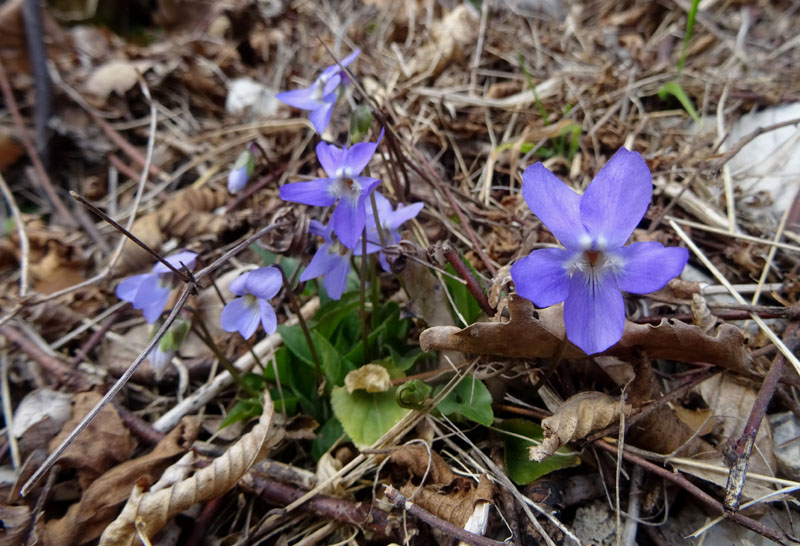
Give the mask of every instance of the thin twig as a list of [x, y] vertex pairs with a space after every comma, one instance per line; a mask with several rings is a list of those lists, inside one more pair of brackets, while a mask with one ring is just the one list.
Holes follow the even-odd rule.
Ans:
[[186, 282], [191, 282], [186, 272], [182, 269], [177, 268], [132, 233], [90, 202], [75, 192], [70, 190], [70, 195], [86, 207], [121, 233], [131, 241], [143, 249], [155, 259], [160, 262]]
[[[768, 407], [775, 393], [784, 368], [785, 360], [783, 354], [778, 354], [775, 358], [763, 381], [741, 435], [729, 451], [725, 453], [726, 457], [730, 462], [731, 469], [727, 482], [723, 505], [726, 512], [738, 512], [740, 499], [745, 483], [748, 465], [757, 434], [760, 428]], [[798, 329], [798, 323], [794, 323], [786, 329], [784, 336], [787, 340], [787, 346], [794, 351], [797, 347], [798, 341], [795, 336]]]
[[26, 232], [23, 218], [18, 206], [10, 189], [1, 173], [0, 174], [0, 188], [8, 204], [14, 218], [19, 240], [20, 248], [20, 274], [19, 295], [21, 299], [27, 296], [29, 288], [30, 243]]
[[78, 223], [72, 215], [56, 192], [25, 125], [24, 121], [18, 109], [7, 75], [2, 59], [0, 59], [0, 88], [3, 94], [6, 107], [8, 108], [17, 127], [18, 134], [34, 167], [40, 183], [58, 214], [67, 225], [74, 228], [78, 227]]
[[[662, 478], [674, 483], [717, 512], [723, 513], [722, 504], [687, 479], [681, 474], [667, 470], [623, 449], [622, 453], [623, 459], [638, 465]], [[774, 529], [739, 513], [729, 513], [726, 517], [771, 540], [785, 546], [792, 542], [786, 534], [779, 530]], [[618, 452], [617, 447], [599, 439], [592, 444], [616, 456]]]

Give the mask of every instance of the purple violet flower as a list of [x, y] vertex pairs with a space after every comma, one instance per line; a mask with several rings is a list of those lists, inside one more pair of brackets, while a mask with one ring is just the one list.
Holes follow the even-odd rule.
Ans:
[[228, 175], [227, 183], [228, 191], [234, 195], [240, 192], [247, 184], [255, 169], [255, 157], [249, 146], [239, 154], [233, 167]]
[[[131, 276], [121, 281], [116, 288], [117, 297], [132, 304], [135, 309], [141, 309], [148, 324], [156, 321], [166, 305], [173, 286], [173, 280], [174, 273], [159, 261], [153, 267], [150, 273]], [[175, 268], [180, 268], [182, 262], [188, 269], [193, 269], [198, 254], [190, 251], [181, 251], [164, 259]]]
[[[402, 224], [416, 217], [425, 204], [421, 202], [413, 203], [407, 205], [399, 204], [396, 210], [392, 208], [390, 201], [380, 193], [376, 191], [374, 195], [377, 207], [379, 220], [386, 246], [395, 244], [401, 240], [401, 236], [398, 230]], [[379, 260], [383, 269], [388, 272], [392, 271], [381, 246], [381, 239], [377, 229], [371, 199], [366, 200], [367, 254], [379, 252]], [[360, 256], [362, 248], [359, 243], [354, 250], [354, 255]]]
[[539, 217], [566, 248], [552, 248], [536, 250], [512, 265], [511, 274], [519, 294], [541, 308], [564, 302], [563, 315], [568, 339], [588, 354], [601, 353], [621, 339], [625, 323], [625, 308], [621, 291], [644, 294], [658, 290], [681, 273], [688, 260], [688, 252], [685, 248], [673, 247], [666, 248], [658, 242], [640, 242], [623, 246], [644, 215], [650, 203], [652, 188], [650, 171], [640, 154], [621, 148], [597, 174], [582, 196], [573, 191], [539, 162], [524, 171], [522, 193], [532, 212]]
[[318, 249], [311, 261], [299, 278], [301, 282], [323, 276], [323, 284], [330, 298], [336, 301], [340, 299], [346, 287], [348, 274], [350, 270], [350, 258], [353, 250], [343, 245], [332, 235], [333, 227], [332, 220], [327, 227], [315, 220], [311, 220], [309, 230], [312, 234], [322, 237], [325, 241]]
[[343, 69], [354, 61], [361, 51], [356, 49], [353, 53], [341, 60], [339, 64], [334, 64], [325, 68], [311, 85], [307, 88], [288, 91], [276, 94], [276, 98], [282, 102], [299, 109], [310, 110], [309, 118], [317, 133], [322, 134], [329, 124], [333, 108], [338, 97], [338, 91], [345, 86], [349, 80], [346, 73]]
[[366, 142], [358, 143], [349, 148], [341, 148], [321, 142], [317, 145], [316, 150], [319, 161], [329, 178], [321, 178], [306, 182], [296, 182], [283, 185], [280, 189], [280, 199], [316, 206], [330, 206], [336, 204], [330, 223], [339, 240], [348, 248], [354, 248], [360, 237], [366, 222], [366, 211], [365, 200], [369, 200], [369, 196], [381, 180], [357, 175], [367, 166], [383, 136], [382, 130], [376, 143]]
[[270, 301], [280, 290], [282, 283], [282, 275], [276, 267], [263, 267], [242, 274], [229, 284], [229, 288], [235, 295], [240, 296], [227, 304], [223, 309], [221, 316], [221, 325], [224, 330], [230, 332], [238, 332], [246, 339], [250, 338], [256, 330], [260, 321], [267, 335], [275, 332], [277, 327], [277, 319], [274, 311], [271, 306]]

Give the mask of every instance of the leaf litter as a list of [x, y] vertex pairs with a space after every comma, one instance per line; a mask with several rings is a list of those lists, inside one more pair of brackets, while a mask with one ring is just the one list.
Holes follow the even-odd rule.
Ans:
[[[3, 543], [112, 544], [289, 543], [447, 543], [453, 538], [475, 544], [575, 543], [600, 491], [606, 496], [611, 543], [661, 544], [694, 532], [685, 522], [697, 506], [728, 521], [701, 530], [708, 544], [723, 535], [751, 541], [753, 532], [785, 545], [797, 534], [781, 520], [778, 499], [793, 505], [794, 476], [774, 456], [797, 439], [774, 440], [768, 418], [799, 413], [796, 371], [787, 366], [769, 400], [761, 392], [769, 369], [795, 345], [789, 325], [797, 321], [797, 199], [792, 186], [776, 184], [798, 153], [787, 105], [798, 95], [794, 38], [799, 16], [789, 3], [575, 3], [485, 2], [237, 3], [182, 18], [175, 2], [160, 2], [155, 13], [70, 13], [48, 7], [42, 28], [55, 102], [40, 101], [42, 66], [19, 33], [6, 32], [0, 52], [6, 115], [0, 131], [4, 219], [0, 251], [0, 369], [6, 431], [0, 446], [4, 466]], [[640, 153], [652, 174], [654, 194], [632, 240], [694, 246], [684, 276], [652, 295], [626, 296], [623, 337], [600, 355], [587, 355], [568, 340], [561, 305], [538, 308], [518, 294], [508, 271], [521, 257], [558, 246], [556, 237], [525, 206], [522, 172], [538, 161], [577, 192], [583, 189], [621, 146]], [[375, 143], [382, 128], [387, 132], [364, 176], [384, 179], [379, 191], [393, 203], [425, 203], [398, 241], [381, 241], [381, 261], [355, 253], [341, 300], [331, 300], [319, 281], [297, 282], [318, 246], [310, 221], [326, 222], [317, 208], [280, 201], [280, 187], [324, 177], [313, 149], [322, 140], [353, 149], [357, 137]], [[156, 345], [169, 356], [163, 376], [146, 364], [59, 457], [48, 477], [17, 492], [139, 354], [157, 329], [113, 296], [121, 278], [150, 270], [156, 259], [143, 245], [162, 257], [187, 249], [201, 257], [182, 300], [174, 293], [165, 306], [192, 324], [184, 342], [171, 335]], [[269, 302], [278, 318], [278, 333], [244, 339], [219, 328], [219, 313], [233, 298], [228, 285], [240, 272], [275, 264], [290, 285]], [[303, 113], [275, 101], [274, 92], [303, 88], [326, 66], [357, 49], [330, 121], [319, 136]], [[235, 81], [255, 82], [269, 107], [225, 108]], [[245, 148], [256, 163], [236, 197], [226, 192], [227, 173]], [[60, 209], [67, 190], [76, 190], [121, 226], [131, 220], [130, 239], [75, 201]], [[603, 488], [579, 486], [560, 502], [525, 495], [557, 484], [581, 484], [587, 474]], [[737, 446], [750, 437], [753, 447], [744, 484], [729, 477]], [[23, 29], [21, 0], [0, 9], [0, 28]], [[740, 487], [747, 511], [723, 512], [724, 488]], [[750, 303], [722, 299], [717, 273]], [[355, 105], [372, 109], [364, 130], [348, 114]], [[761, 112], [772, 126], [749, 126], [750, 112]]]

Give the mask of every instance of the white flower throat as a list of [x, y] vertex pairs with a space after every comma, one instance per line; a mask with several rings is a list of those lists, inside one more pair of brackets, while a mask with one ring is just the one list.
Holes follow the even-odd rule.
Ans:
[[352, 201], [357, 200], [361, 193], [362, 189], [360, 183], [355, 179], [344, 174], [339, 174], [335, 181], [331, 186], [331, 192], [334, 197], [342, 197]]

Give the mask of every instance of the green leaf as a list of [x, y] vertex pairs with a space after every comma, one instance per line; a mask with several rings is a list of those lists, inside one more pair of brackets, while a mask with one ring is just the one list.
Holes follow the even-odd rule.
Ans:
[[438, 404], [437, 408], [443, 415], [459, 415], [483, 425], [490, 427], [494, 419], [492, 407], [492, 396], [482, 381], [475, 379], [470, 375], [464, 378], [450, 393], [447, 397]]
[[315, 460], [319, 460], [325, 452], [327, 452], [344, 433], [341, 423], [336, 417], [331, 417], [319, 430], [316, 438], [311, 443], [311, 455]]
[[223, 428], [238, 421], [247, 420], [259, 416], [263, 410], [260, 402], [254, 399], [245, 399], [237, 402], [222, 422], [219, 428]]
[[391, 360], [396, 368], [404, 372], [411, 368], [420, 358], [427, 358], [432, 355], [429, 353], [425, 353], [419, 348], [413, 348], [405, 354], [401, 354], [392, 347], [388, 347]]
[[253, 373], [248, 372], [240, 376], [240, 386], [244, 389], [250, 392], [255, 392], [255, 393], [263, 391], [265, 384], [265, 379], [263, 376]]
[[700, 0], [692, 0], [692, 4], [688, 13], [686, 30], [681, 54], [678, 65], [678, 72], [680, 73], [684, 66], [691, 36]]
[[507, 471], [514, 482], [520, 485], [526, 485], [543, 476], [554, 471], [579, 465], [580, 458], [576, 453], [562, 447], [554, 454], [540, 463], [529, 460], [528, 448], [541, 442], [543, 436], [543, 432], [540, 426], [530, 421], [523, 419], [509, 419], [502, 422], [499, 426], [500, 431], [503, 432], [504, 449], [504, 458]]
[[[347, 359], [342, 357], [326, 338], [312, 330], [311, 335], [323, 373], [329, 386], [341, 385], [347, 373], [356, 367]], [[278, 326], [278, 330], [286, 345], [293, 354], [308, 365], [312, 370], [316, 371], [316, 366], [306, 338], [300, 325], [290, 327]]]
[[291, 416], [297, 413], [297, 407], [300, 401], [300, 399], [296, 396], [287, 395], [286, 391], [283, 391], [283, 398], [281, 398], [281, 392], [276, 388], [270, 390], [271, 397], [274, 402], [275, 410], [277, 412], [283, 412], [285, 406], [285, 411], [288, 416]]
[[663, 101], [670, 95], [674, 96], [679, 101], [683, 107], [689, 114], [695, 122], [699, 123], [700, 119], [691, 100], [677, 81], [672, 80], [663, 85], [658, 91], [658, 95]]
[[395, 400], [395, 387], [384, 392], [370, 393], [359, 389], [349, 395], [344, 387], [334, 387], [331, 393], [331, 403], [334, 413], [345, 431], [356, 446], [360, 448], [365, 448], [371, 445], [389, 430], [410, 411], [400, 407]]
[[[475, 298], [466, 286], [462, 283], [450, 277], [445, 276], [444, 278], [447, 288], [450, 293], [456, 308], [464, 318], [468, 324], [472, 324], [482, 312], [480, 307]], [[449, 263], [446, 269], [451, 274], [455, 275], [455, 271]], [[475, 270], [466, 261], [465, 263], [472, 271], [475, 275]]]

